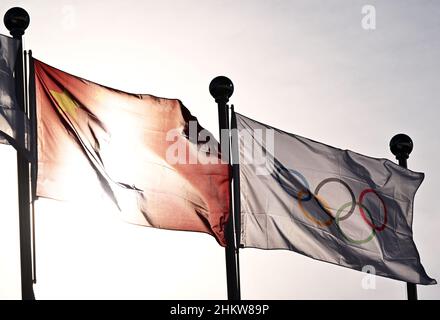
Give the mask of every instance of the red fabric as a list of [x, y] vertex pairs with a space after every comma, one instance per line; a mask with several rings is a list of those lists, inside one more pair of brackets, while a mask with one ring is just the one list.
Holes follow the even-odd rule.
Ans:
[[[205, 152], [203, 143], [190, 141], [188, 135], [189, 121], [197, 121], [179, 100], [159, 98], [149, 95], [134, 95], [108, 88], [68, 74], [35, 60], [35, 71], [38, 131], [38, 167], [37, 196], [63, 200], [81, 197], [89, 187], [101, 187], [120, 209], [123, 216], [129, 222], [158, 228], [204, 232], [213, 235], [222, 246], [226, 244], [224, 232], [229, 213], [229, 165], [220, 162], [219, 155]], [[179, 154], [185, 160], [199, 158], [212, 163], [208, 164], [173, 163], [166, 158], [169, 147], [185, 151]], [[167, 142], [167, 133], [173, 130], [177, 133], [176, 139]], [[197, 125], [199, 131], [204, 128]]]

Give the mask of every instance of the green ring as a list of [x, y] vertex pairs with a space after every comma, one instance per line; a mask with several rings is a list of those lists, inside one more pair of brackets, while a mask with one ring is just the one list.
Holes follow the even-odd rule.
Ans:
[[[374, 227], [372, 230], [372, 232], [366, 239], [358, 240], [352, 239], [345, 234], [342, 230], [342, 229], [339, 225], [340, 218], [339, 218], [343, 210], [348, 207], [352, 205], [351, 201], [345, 204], [337, 211], [335, 219], [336, 224], [337, 228], [341, 234], [348, 242], [356, 244], [363, 244], [368, 242], [372, 240], [376, 234]], [[372, 221], [372, 217], [370, 211], [363, 205], [357, 202], [355, 206], [362, 206], [362, 207], [367, 213]]]

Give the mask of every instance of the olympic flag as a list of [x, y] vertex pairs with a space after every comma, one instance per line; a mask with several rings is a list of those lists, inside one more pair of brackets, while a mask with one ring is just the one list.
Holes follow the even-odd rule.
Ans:
[[424, 177], [423, 173], [417, 173], [401, 167], [386, 159], [377, 159], [361, 155], [351, 151], [334, 148], [296, 135], [290, 134], [250, 119], [240, 114], [235, 114], [240, 165], [241, 246], [265, 249], [287, 249], [323, 261], [358, 270], [373, 267], [377, 275], [424, 285], [437, 283], [426, 274], [420, 260], [418, 252], [412, 238], [413, 202], [415, 194]]

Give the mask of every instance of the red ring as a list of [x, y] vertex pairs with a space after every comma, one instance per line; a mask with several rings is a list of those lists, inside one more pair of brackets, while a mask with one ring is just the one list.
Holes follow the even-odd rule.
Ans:
[[375, 194], [380, 200], [382, 203], [384, 210], [384, 220], [383, 224], [379, 227], [375, 225], [372, 221], [370, 222], [367, 218], [361, 204], [359, 207], [360, 212], [363, 219], [367, 224], [373, 228], [378, 231], [382, 231], [385, 229], [387, 222], [387, 210], [384, 201], [376, 191], [372, 189], [366, 189], [361, 192], [361, 193], [359, 197], [359, 203], [362, 204], [363, 199], [366, 194], [371, 192]]

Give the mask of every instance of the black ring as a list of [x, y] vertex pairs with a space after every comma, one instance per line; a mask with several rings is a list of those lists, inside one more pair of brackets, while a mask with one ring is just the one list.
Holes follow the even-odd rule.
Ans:
[[[353, 192], [346, 182], [338, 178], [332, 178], [328, 178], [321, 181], [316, 188], [314, 192], [315, 195], [317, 195], [322, 186], [329, 182], [337, 182], [343, 185], [349, 192], [352, 199], [352, 205], [350, 209], [347, 214], [337, 220], [342, 221], [350, 217], [353, 213], [356, 207], [356, 200]], [[320, 201], [317, 201], [318, 204], [324, 211], [327, 214], [332, 217], [332, 215], [321, 205]]]

